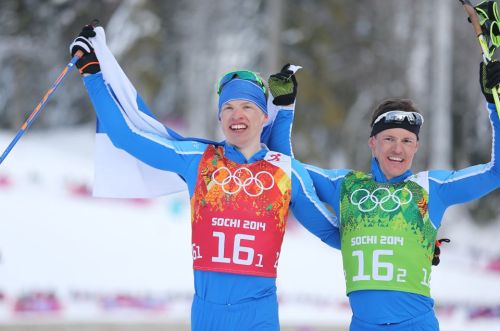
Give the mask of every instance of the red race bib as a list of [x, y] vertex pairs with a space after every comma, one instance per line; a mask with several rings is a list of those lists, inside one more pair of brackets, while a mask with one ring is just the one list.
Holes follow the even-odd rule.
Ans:
[[290, 157], [270, 151], [265, 159], [249, 164], [237, 164], [224, 157], [222, 147], [209, 146], [205, 152], [200, 163], [195, 191], [191, 199], [192, 221], [193, 268], [197, 270], [212, 271], [271, 277], [275, 277], [291, 196]]

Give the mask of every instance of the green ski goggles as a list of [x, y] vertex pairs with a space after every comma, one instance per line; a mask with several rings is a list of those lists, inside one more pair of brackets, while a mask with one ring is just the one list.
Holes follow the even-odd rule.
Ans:
[[408, 112], [397, 110], [393, 110], [395, 111], [390, 111], [382, 114], [376, 118], [372, 125], [372, 127], [377, 123], [383, 121], [383, 123], [394, 123], [398, 124], [403, 123], [406, 119], [410, 125], [414, 125], [421, 126], [424, 122], [424, 118], [420, 113], [414, 112]]
[[234, 79], [240, 79], [250, 81], [254, 83], [259, 86], [262, 90], [265, 95], [266, 93], [266, 88], [264, 83], [261, 77], [256, 73], [252, 71], [244, 70], [239, 70], [237, 71], [232, 71], [225, 74], [220, 78], [217, 84], [217, 94], [221, 95], [220, 94], [225, 85]]

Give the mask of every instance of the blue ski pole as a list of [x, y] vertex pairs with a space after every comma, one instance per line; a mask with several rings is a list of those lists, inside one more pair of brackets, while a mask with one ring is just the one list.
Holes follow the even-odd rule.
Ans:
[[13, 148], [17, 142], [23, 135], [33, 122], [39, 115], [41, 111], [47, 103], [48, 101], [59, 85], [73, 68], [75, 64], [80, 58], [84, 53], [81, 51], [77, 51], [71, 60], [60, 74], [53, 84], [45, 94], [41, 100], [37, 105], [34, 110], [28, 118], [23, 124], [13, 139], [5, 150], [0, 157], [0, 165], [2, 163]]

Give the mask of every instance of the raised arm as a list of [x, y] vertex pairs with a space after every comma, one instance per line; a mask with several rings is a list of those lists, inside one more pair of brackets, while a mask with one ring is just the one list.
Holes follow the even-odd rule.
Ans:
[[292, 160], [292, 193], [291, 208], [298, 221], [309, 231], [330, 246], [335, 248], [340, 249], [340, 235], [337, 218], [331, 213], [319, 199], [316, 193], [311, 179], [308, 173], [298, 160]]
[[270, 119], [272, 123], [266, 127], [268, 131], [265, 142], [271, 150], [279, 152], [293, 157], [293, 151], [291, 143], [291, 133], [294, 115], [295, 103], [298, 85], [295, 75], [295, 73], [300, 67], [286, 64], [279, 73], [274, 74], [269, 77], [268, 82], [270, 93], [270, 97], [272, 105], [276, 110], [276, 115]]
[[[289, 70], [288, 71], [286, 65], [279, 74], [271, 75], [268, 82], [273, 99], [273, 103], [282, 105], [272, 123], [271, 130], [268, 141], [268, 145], [270, 149], [293, 157], [293, 150], [291, 140], [292, 129], [294, 117], [295, 105], [298, 84], [293, 72]], [[352, 170], [346, 169], [336, 169], [328, 170], [310, 165], [304, 164], [312, 180], [318, 196], [320, 200], [330, 205], [338, 215], [339, 209], [340, 189], [342, 181], [345, 175]], [[291, 105], [283, 106], [288, 103], [292, 103]], [[279, 97], [283, 95], [287, 97]]]
[[294, 105], [292, 106], [280, 108], [275, 117], [273, 123], [269, 127], [269, 135], [267, 141], [263, 142], [268, 146], [270, 150], [276, 151], [289, 156], [294, 157], [292, 145], [291, 140], [291, 134], [294, 116]]
[[[127, 84], [128, 80], [119, 67], [106, 45], [103, 29], [87, 25], [82, 30], [77, 38], [70, 44], [70, 52], [71, 56], [77, 53], [83, 54], [75, 64], [84, 78], [84, 82], [98, 118], [98, 129], [105, 132], [115, 147], [123, 150], [137, 159], [155, 168], [174, 172], [185, 178], [194, 160], [201, 157], [206, 145], [198, 142], [190, 141], [177, 142], [168, 138], [167, 129], [154, 120], [154, 116], [132, 86]], [[105, 81], [101, 71], [108, 73]], [[98, 58], [96, 52], [100, 54]]]
[[489, 117], [492, 128], [492, 150], [490, 163], [482, 164], [473, 166], [457, 171], [434, 170], [429, 172], [430, 193], [436, 192], [437, 193], [444, 208], [454, 204], [467, 202], [482, 197], [500, 186], [500, 164], [497, 158], [500, 153], [500, 143], [499, 139], [500, 129], [500, 121], [494, 104], [488, 104]]
[[491, 61], [486, 65], [480, 62], [479, 79], [481, 90], [488, 104], [487, 108], [492, 129], [492, 150], [490, 162], [483, 164], [470, 167], [457, 171], [433, 171], [429, 172], [429, 183], [430, 194], [437, 193], [439, 200], [428, 208], [430, 213], [442, 212], [450, 205], [467, 202], [481, 197], [492, 191], [500, 186], [500, 165], [497, 159], [500, 152], [500, 144], [499, 139], [500, 125], [499, 116], [494, 103], [494, 98], [492, 94], [492, 89], [500, 84], [500, 63], [496, 61]]
[[174, 172], [184, 177], [189, 166], [196, 157], [200, 157], [206, 146], [202, 143], [191, 141], [173, 141], [158, 135], [139, 130], [131, 121], [120, 108], [120, 105], [114, 97], [110, 87], [105, 84], [102, 74], [98, 73], [84, 77], [84, 82], [97, 115], [99, 121], [99, 125], [104, 129], [114, 145], [118, 148], [122, 149], [136, 158], [153, 167]]

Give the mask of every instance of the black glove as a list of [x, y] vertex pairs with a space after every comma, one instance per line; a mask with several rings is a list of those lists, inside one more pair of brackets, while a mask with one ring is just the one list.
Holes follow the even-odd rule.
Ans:
[[496, 61], [492, 61], [485, 65], [482, 61], [480, 64], [480, 82], [481, 90], [486, 99], [490, 103], [495, 103], [494, 98], [492, 93], [492, 89], [500, 84], [500, 62]]
[[280, 106], [284, 106], [289, 105], [294, 103], [296, 98], [297, 92], [297, 88], [298, 84], [293, 71], [289, 69], [290, 64], [286, 64], [279, 73], [274, 74], [269, 77], [268, 81], [268, 85], [271, 93], [273, 97], [273, 104]]
[[70, 46], [70, 53], [72, 58], [78, 50], [82, 51], [83, 53], [82, 57], [76, 62], [76, 65], [79, 70], [81, 74], [94, 74], [100, 71], [100, 66], [97, 57], [96, 57], [92, 43], [88, 38], [95, 37], [96, 34], [92, 25], [87, 25], [83, 27], [83, 28], [78, 37], [74, 39]]
[[[474, 7], [475, 10], [479, 17], [481, 22], [484, 20], [488, 20], [493, 21], [497, 20], [497, 17], [495, 11], [495, 1], [491, 0], [492, 1], [484, 1]], [[469, 20], [470, 22], [470, 17]]]
[[434, 253], [432, 261], [432, 265], [437, 266], [440, 262], [440, 247], [443, 241], [444, 242], [448, 243], [452, 240], [445, 238], [434, 241], [436, 242], [435, 243], [435, 246]]

